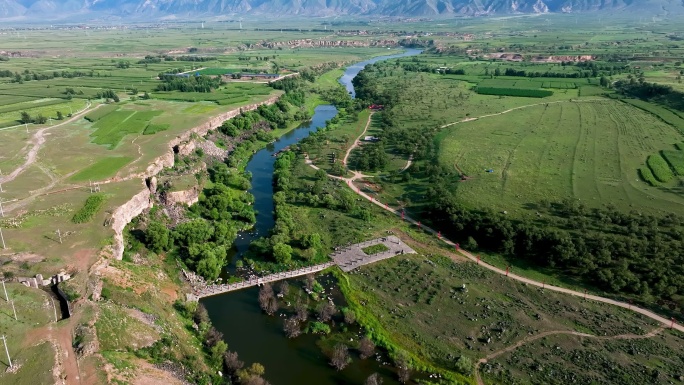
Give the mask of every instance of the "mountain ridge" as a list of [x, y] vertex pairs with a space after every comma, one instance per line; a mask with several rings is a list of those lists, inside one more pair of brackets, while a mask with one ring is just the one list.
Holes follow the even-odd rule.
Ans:
[[680, 0], [0, 0], [0, 19], [41, 16], [50, 19], [90, 15], [94, 17], [107, 15], [125, 17], [163, 18], [171, 16], [190, 18], [219, 16], [224, 15], [267, 15], [278, 16], [289, 15], [322, 17], [331, 16], [369, 16], [426, 17], [451, 15], [474, 16], [519, 14], [576, 13], [602, 11], [615, 11], [665, 13], [684, 13], [684, 1]]

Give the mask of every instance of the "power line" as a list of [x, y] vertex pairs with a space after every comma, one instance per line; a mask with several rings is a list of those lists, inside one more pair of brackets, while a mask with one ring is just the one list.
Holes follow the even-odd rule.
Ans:
[[13, 367], [8, 349], [5, 335], [1, 335], [3, 336], [1, 337], [4, 343], [5, 348], [7, 356], [9, 362], [9, 366], [11, 370]]

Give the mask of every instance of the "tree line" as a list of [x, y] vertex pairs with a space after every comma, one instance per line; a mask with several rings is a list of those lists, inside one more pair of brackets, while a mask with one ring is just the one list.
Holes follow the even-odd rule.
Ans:
[[202, 75], [196, 76], [193, 75], [183, 76], [161, 73], [158, 78], [163, 82], [156, 87], [156, 91], [168, 91], [195, 92], [208, 93], [224, 84], [224, 83], [220, 77], [211, 77]]

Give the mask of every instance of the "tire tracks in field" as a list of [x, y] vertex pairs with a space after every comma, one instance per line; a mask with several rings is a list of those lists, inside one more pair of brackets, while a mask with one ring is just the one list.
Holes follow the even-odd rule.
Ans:
[[[509, 155], [502, 171], [501, 197], [503, 198], [506, 192], [506, 188], [508, 180], [508, 171], [515, 157], [516, 152], [526, 138], [527, 138], [532, 134], [528, 132], [527, 134], [522, 134], [520, 138], [513, 149], [509, 151]], [[537, 121], [535, 128], [540, 126], [540, 124], [544, 116], [548, 109], [549, 105], [550, 104], [546, 104], [544, 109], [542, 113]]]
[[651, 338], [657, 335], [663, 331], [664, 327], [661, 326], [644, 335], [626, 334], [611, 336], [598, 336], [590, 334], [573, 331], [548, 331], [529, 337], [523, 339], [512, 345], [498, 351], [494, 352], [479, 360], [475, 365], [475, 376], [478, 385], [485, 385], [485, 384], [481, 377], [479, 369], [480, 365], [485, 363], [501, 355], [512, 351], [524, 345], [545, 337], [552, 335], [570, 335], [595, 339], [600, 340], [618, 340], [641, 339]]

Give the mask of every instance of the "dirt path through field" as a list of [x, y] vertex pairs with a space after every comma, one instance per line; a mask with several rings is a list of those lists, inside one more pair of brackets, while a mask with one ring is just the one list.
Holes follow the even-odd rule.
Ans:
[[[25, 162], [0, 180], [0, 183], [6, 183], [12, 181], [36, 161], [38, 153], [47, 139], [45, 139], [45, 134], [48, 130], [62, 126], [73, 122], [81, 118], [86, 113], [90, 111], [92, 103], [88, 102], [87, 106], [82, 110], [73, 115], [71, 118], [61, 123], [55, 125], [44, 127], [35, 132], [29, 141], [32, 146], [25, 158]], [[99, 108], [99, 105], [92, 110]]]
[[440, 126], [440, 128], [446, 128], [454, 125], [477, 120], [484, 118], [502, 115], [508, 113], [518, 110], [532, 107], [536, 106], [563, 103], [587, 102], [606, 101], [606, 99], [590, 99], [576, 100], [570, 99], [572, 100], [564, 100], [549, 102], [538, 103], [516, 107], [506, 110], [501, 112], [483, 115], [478, 117], [466, 118], [462, 120], [450, 123]]
[[485, 385], [485, 384], [481, 377], [479, 370], [479, 366], [501, 355], [514, 350], [526, 344], [551, 335], [564, 334], [592, 338], [600, 340], [633, 339], [642, 339], [651, 338], [657, 335], [665, 329], [661, 326], [644, 335], [625, 334], [613, 336], [597, 336], [585, 333], [570, 331], [548, 331], [529, 337], [523, 339], [512, 345], [498, 351], [492, 353], [478, 361], [475, 366], [475, 376], [478, 385]]
[[346, 167], [347, 161], [350, 155], [353, 150], [354, 149], [360, 145], [360, 141], [367, 131], [371, 123], [374, 112], [370, 112], [366, 125], [363, 130], [361, 134], [357, 137], [352, 145], [347, 151], [343, 159], [343, 163]]
[[56, 354], [55, 367], [52, 372], [57, 374], [58, 379], [57, 384], [72, 385], [81, 385], [80, 370], [76, 355], [72, 346], [73, 343], [72, 332], [78, 321], [77, 317], [73, 316], [65, 321], [60, 321], [60, 324], [51, 324], [45, 327], [30, 331], [25, 340], [35, 344], [41, 341], [47, 341], [52, 344]]

